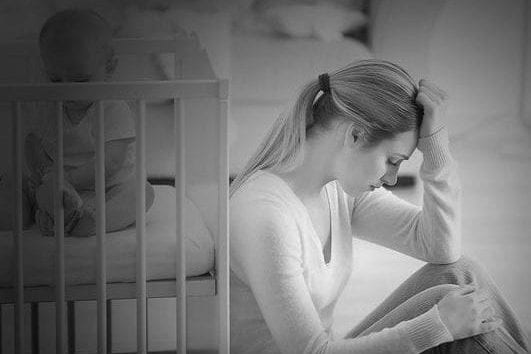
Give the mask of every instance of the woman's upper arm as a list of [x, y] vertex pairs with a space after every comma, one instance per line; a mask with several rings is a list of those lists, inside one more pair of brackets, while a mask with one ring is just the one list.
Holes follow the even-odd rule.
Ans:
[[419, 258], [419, 253], [424, 253], [423, 250], [417, 250], [420, 246], [415, 237], [420, 220], [421, 208], [406, 201], [396, 196], [391, 192], [383, 188], [380, 188], [372, 192], [364, 194], [355, 200], [352, 214], [351, 223], [354, 234], [358, 237], [365, 240], [376, 243], [414, 257]]

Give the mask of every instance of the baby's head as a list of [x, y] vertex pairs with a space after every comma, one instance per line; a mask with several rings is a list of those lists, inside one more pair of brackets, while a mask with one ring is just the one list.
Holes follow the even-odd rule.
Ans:
[[39, 40], [40, 52], [46, 72], [50, 80], [54, 82], [70, 82], [103, 81], [112, 74], [116, 64], [112, 46], [112, 31], [108, 23], [94, 11], [78, 9], [71, 9], [61, 11], [55, 14], [46, 21], [41, 30]]

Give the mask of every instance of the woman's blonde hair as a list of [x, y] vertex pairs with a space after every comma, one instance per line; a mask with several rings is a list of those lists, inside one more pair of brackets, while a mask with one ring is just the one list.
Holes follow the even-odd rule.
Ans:
[[301, 150], [307, 137], [330, 128], [332, 123], [341, 120], [353, 123], [358, 137], [362, 137], [365, 147], [375, 146], [383, 140], [392, 138], [397, 134], [417, 129], [421, 125], [422, 109], [415, 101], [418, 88], [411, 76], [403, 69], [397, 65], [387, 61], [371, 59], [358, 61], [329, 74], [329, 92], [322, 92], [320, 83], [317, 78], [305, 85], [289, 110], [280, 115], [260, 145], [241, 172], [237, 175], [230, 187], [231, 197], [254, 172], [263, 169], [274, 169], [286, 171], [294, 167], [303, 158]]

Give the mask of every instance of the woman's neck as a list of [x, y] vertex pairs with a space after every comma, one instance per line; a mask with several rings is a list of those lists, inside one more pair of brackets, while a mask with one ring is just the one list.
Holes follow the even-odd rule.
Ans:
[[294, 193], [302, 200], [311, 200], [316, 198], [320, 198], [321, 193], [325, 185], [336, 178], [333, 177], [333, 159], [334, 153], [329, 147], [322, 143], [306, 143], [304, 147], [304, 159], [298, 166], [286, 172], [278, 172], [274, 171], [277, 175], [284, 179], [286, 183], [290, 186]]

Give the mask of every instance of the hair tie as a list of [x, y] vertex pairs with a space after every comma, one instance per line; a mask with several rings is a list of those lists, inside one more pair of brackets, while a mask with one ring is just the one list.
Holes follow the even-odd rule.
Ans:
[[324, 73], [318, 76], [319, 79], [320, 89], [324, 93], [330, 93], [330, 86], [329, 75], [326, 73]]

